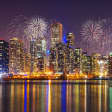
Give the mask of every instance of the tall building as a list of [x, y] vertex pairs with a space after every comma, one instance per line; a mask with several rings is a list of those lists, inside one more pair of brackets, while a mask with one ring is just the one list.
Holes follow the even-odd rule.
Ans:
[[75, 57], [74, 56], [74, 52], [73, 48], [66, 46], [65, 53], [65, 72], [68, 73], [73, 73], [74, 71], [74, 63]]
[[82, 69], [82, 65], [81, 61], [82, 55], [82, 49], [80, 48], [76, 48], [74, 51], [74, 64], [75, 72], [76, 72], [80, 73]]
[[8, 42], [4, 41], [5, 40], [0, 40], [0, 76], [9, 72], [9, 67], [8, 69], [9, 61], [9, 46]]
[[63, 45], [65, 44], [60, 43], [56, 44], [56, 46], [52, 48], [51, 47], [49, 59], [50, 63], [51, 70], [52, 68], [54, 72], [57, 73], [57, 72], [60, 73], [58, 72], [63, 73], [64, 72], [65, 62], [65, 47], [67, 46]]
[[101, 56], [101, 55], [97, 53], [93, 53], [95, 54], [92, 54], [92, 73], [93, 75], [97, 75], [99, 71], [99, 66], [98, 61], [100, 60]]
[[30, 53], [28, 53], [25, 49], [24, 54], [24, 72], [30, 74], [31, 62], [31, 57]]
[[11, 40], [10, 38], [9, 49], [9, 72], [11, 73], [18, 74], [24, 72], [24, 51], [23, 42], [17, 38], [12, 38]]
[[37, 56], [36, 57], [37, 51], [36, 44], [36, 40], [31, 40], [30, 43], [30, 48], [31, 60], [31, 65], [30, 72], [33, 72], [34, 70], [35, 62], [37, 64], [36, 58]]
[[112, 74], [112, 53], [110, 53], [109, 56], [108, 60], [109, 68], [108, 67], [109, 71], [109, 74]]
[[86, 69], [86, 73], [88, 73], [88, 74], [92, 72], [92, 60], [91, 56], [87, 56], [87, 60]]
[[80, 68], [82, 68], [82, 72], [86, 74], [87, 74], [91, 73], [92, 67], [91, 69], [92, 65], [92, 61], [91, 56], [89, 56], [88, 57], [87, 52], [83, 52], [82, 54], [81, 61], [82, 65], [81, 63], [82, 67]]
[[62, 35], [63, 31], [62, 28], [62, 24], [61, 24], [57, 22], [56, 22], [52, 24], [51, 25], [51, 47], [53, 47], [58, 43], [62, 41]]
[[73, 47], [74, 43], [74, 38], [75, 38], [73, 33], [68, 33], [66, 38], [67, 44], [67, 46], [72, 47]]
[[98, 63], [98, 73], [94, 75], [101, 77], [104, 77], [108, 75], [108, 58], [103, 56], [103, 57], [100, 58], [97, 63]]
[[39, 70], [44, 71], [46, 64], [45, 57], [46, 59], [46, 48], [47, 50], [46, 44], [46, 40], [44, 39], [40, 40], [32, 40], [30, 44], [30, 48], [31, 58], [31, 72], [35, 72]]

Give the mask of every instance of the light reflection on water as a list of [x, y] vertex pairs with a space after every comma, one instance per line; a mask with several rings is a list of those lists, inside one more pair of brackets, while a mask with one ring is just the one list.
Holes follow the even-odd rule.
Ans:
[[0, 83], [0, 112], [112, 112], [112, 81], [99, 81], [101, 80], [93, 81], [86, 81], [82, 80], [84, 81], [18, 81], [4, 82]]

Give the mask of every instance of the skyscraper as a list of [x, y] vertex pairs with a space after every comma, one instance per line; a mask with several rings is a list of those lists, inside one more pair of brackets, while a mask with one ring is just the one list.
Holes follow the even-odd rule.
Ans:
[[43, 71], [45, 67], [46, 63], [45, 65], [46, 60], [45, 62], [46, 54], [46, 48], [47, 50], [46, 44], [46, 40], [44, 39], [40, 39], [42, 40], [32, 40], [30, 44], [30, 48], [31, 58], [31, 72], [38, 71], [39, 70]]
[[36, 66], [36, 70], [37, 68], [37, 51], [36, 40], [31, 40], [30, 43], [30, 47], [31, 61], [31, 65], [30, 72], [34, 72], [35, 70], [34, 71], [35, 68], [35, 64]]
[[74, 56], [74, 52], [73, 48], [66, 46], [65, 53], [65, 72], [68, 73], [73, 73], [74, 69], [74, 61], [75, 57]]
[[92, 74], [94, 75], [98, 75], [99, 71], [99, 63], [98, 63], [101, 57], [101, 55], [97, 53], [93, 53], [95, 54], [92, 54]]
[[58, 43], [62, 41], [62, 32], [63, 34], [62, 25], [61, 23], [56, 22], [52, 24], [51, 25], [51, 47], [53, 47]]
[[9, 61], [9, 46], [8, 42], [4, 41], [5, 40], [0, 40], [0, 76], [9, 72], [9, 67], [8, 69]]
[[9, 49], [9, 69], [10, 73], [18, 74], [24, 71], [24, 53], [23, 42], [17, 38], [12, 38], [11, 40], [10, 38]]
[[81, 72], [82, 68], [81, 58], [82, 56], [82, 49], [80, 48], [76, 48], [74, 51], [74, 61], [75, 65], [74, 63], [75, 72]]
[[73, 47], [74, 43], [74, 34], [72, 33], [68, 33], [67, 36], [66, 40], [67, 42], [67, 46], [72, 47]]
[[26, 51], [28, 50], [24, 50], [24, 72], [29, 74], [30, 73], [31, 63], [31, 54]]
[[112, 74], [112, 53], [110, 53], [109, 56], [108, 61], [109, 61], [108, 65], [109, 63], [109, 74]]
[[50, 54], [50, 61], [49, 59], [50, 63], [50, 67], [55, 71], [53, 72], [58, 73], [56, 72], [60, 73], [58, 72], [63, 73], [64, 72], [65, 62], [65, 52], [66, 46], [64, 44], [60, 43], [56, 44], [56, 46], [52, 48], [51, 47]]
[[81, 67], [82, 65], [81, 69], [82, 67], [82, 72], [86, 74], [87, 74], [91, 73], [92, 67], [91, 69], [92, 65], [92, 61], [91, 56], [89, 56], [88, 57], [87, 52], [83, 52], [82, 54], [81, 61]]

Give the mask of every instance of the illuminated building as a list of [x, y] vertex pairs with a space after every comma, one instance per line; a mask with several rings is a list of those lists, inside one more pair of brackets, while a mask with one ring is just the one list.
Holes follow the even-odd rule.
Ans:
[[102, 57], [102, 58], [98, 60], [98, 64], [99, 70], [97, 76], [102, 77], [106, 76], [108, 73], [108, 59], [106, 57]]
[[65, 53], [65, 65], [64, 63], [65, 67], [65, 71], [63, 72], [68, 73], [73, 73], [74, 71], [74, 52], [73, 48], [74, 42], [74, 37], [73, 33], [68, 33], [66, 37], [66, 47], [64, 51]]
[[12, 38], [11, 40], [10, 38], [9, 49], [9, 72], [12, 73], [16, 73], [14, 74], [20, 73], [24, 71], [24, 53], [23, 42], [17, 38]]
[[37, 41], [37, 57], [38, 61], [37, 62], [37, 66], [38, 70], [45, 71], [46, 69], [47, 61], [46, 63], [47, 58], [46, 54], [47, 50], [47, 44], [45, 39], [41, 39], [43, 40]]
[[24, 72], [30, 73], [31, 63], [31, 57], [30, 53], [29, 53], [26, 51], [24, 51]]
[[99, 70], [98, 61], [101, 57], [101, 55], [96, 53], [92, 54], [92, 73], [93, 75], [97, 75]]
[[57, 64], [56, 60], [57, 62], [57, 56], [56, 52], [57, 54], [56, 49], [55, 47], [50, 49], [49, 60], [50, 69], [53, 69], [51, 70], [56, 71], [57, 67], [56, 64]]
[[87, 60], [86, 69], [86, 73], [91, 73], [92, 69], [92, 60], [91, 56], [87, 56]]
[[74, 64], [75, 72], [76, 72], [80, 73], [82, 68], [82, 66], [81, 63], [82, 65], [81, 61], [82, 53], [82, 49], [80, 48], [76, 48], [74, 52]]
[[60, 73], [58, 72], [63, 73], [73, 73], [74, 67], [74, 50], [72, 48], [68, 47], [62, 43], [58, 43], [54, 48], [51, 48], [50, 53], [50, 67], [53, 69], [55, 73], [57, 72]]
[[65, 63], [65, 47], [67, 46], [63, 45], [65, 44], [60, 43], [56, 44], [57, 45], [53, 48], [51, 48], [50, 53], [50, 66], [54, 71], [56, 74], [57, 72], [60, 73], [58, 72], [63, 73], [64, 71], [64, 69], [65, 65], [64, 67]]
[[52, 24], [51, 25], [51, 47], [53, 47], [58, 43], [62, 41], [62, 31], [63, 33], [62, 28], [62, 24], [61, 24], [57, 22], [56, 22]]
[[92, 72], [95, 76], [102, 77], [107, 75], [108, 71], [108, 59], [105, 55], [105, 57], [100, 55], [101, 54], [94, 54], [92, 57]]
[[65, 72], [68, 73], [73, 73], [74, 69], [74, 50], [70, 47], [66, 47], [65, 52]]
[[109, 63], [109, 74], [112, 74], [112, 53], [110, 53], [109, 56], [108, 61], [109, 61], [108, 65]]
[[44, 70], [44, 69], [46, 65], [45, 61], [46, 63], [45, 58], [46, 60], [46, 48], [47, 50], [46, 44], [46, 40], [44, 39], [41, 40], [32, 40], [30, 44], [30, 48], [31, 58], [31, 72], [37, 71], [40, 70]]
[[72, 47], [74, 44], [74, 34], [72, 33], [68, 33], [67, 35], [66, 42], [67, 40], [67, 45], [68, 47]]
[[36, 44], [36, 40], [31, 40], [30, 43], [30, 48], [31, 60], [31, 65], [30, 72], [33, 72], [34, 71], [34, 67], [35, 63], [37, 64], [36, 60], [35, 62], [36, 58], [36, 52], [37, 54]]
[[8, 42], [4, 41], [5, 40], [0, 40], [0, 77], [2, 73], [2, 75], [9, 72], [8, 66], [9, 62], [9, 46]]
[[82, 67], [80, 68], [82, 68], [82, 72], [86, 74], [91, 73], [92, 67], [91, 69], [92, 65], [92, 61], [91, 56], [87, 56], [87, 54], [88, 53], [84, 52], [83, 51], [81, 61], [82, 65], [81, 63]]

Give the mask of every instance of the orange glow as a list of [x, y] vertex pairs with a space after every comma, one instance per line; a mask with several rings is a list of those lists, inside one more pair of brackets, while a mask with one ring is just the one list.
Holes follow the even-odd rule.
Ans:
[[51, 80], [49, 80], [48, 87], [49, 85], [48, 97], [48, 112], [51, 112]]

